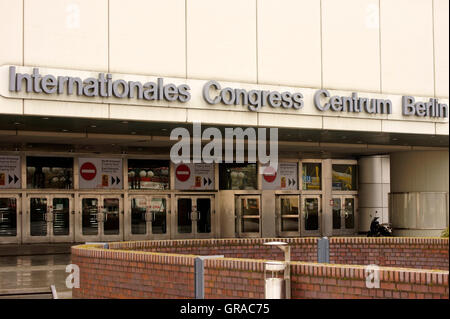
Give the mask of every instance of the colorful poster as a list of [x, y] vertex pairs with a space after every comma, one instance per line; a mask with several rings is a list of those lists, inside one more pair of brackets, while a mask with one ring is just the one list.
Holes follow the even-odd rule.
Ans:
[[0, 189], [16, 189], [21, 188], [21, 177], [20, 160], [20, 156], [0, 156]]
[[274, 168], [267, 166], [263, 169], [262, 181], [262, 186], [263, 190], [298, 190], [298, 163], [281, 162], [283, 163], [279, 163], [277, 172]]
[[214, 165], [213, 163], [209, 164], [201, 163], [182, 163], [175, 165], [175, 189], [180, 190], [213, 190], [215, 182]]
[[108, 158], [79, 158], [79, 188], [82, 189], [123, 189], [123, 176], [122, 159]]

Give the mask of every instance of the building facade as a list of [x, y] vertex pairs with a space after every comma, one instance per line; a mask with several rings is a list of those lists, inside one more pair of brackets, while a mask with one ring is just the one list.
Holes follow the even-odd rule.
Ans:
[[[0, 243], [68, 242], [198, 238], [332, 236], [352, 235], [366, 233], [373, 218], [392, 223], [397, 235], [435, 236], [448, 226], [448, 191], [449, 1], [443, 0], [133, 0], [0, 0], [0, 38], [3, 44], [0, 54]], [[210, 153], [213, 138], [223, 144], [242, 128], [247, 138], [265, 133], [268, 143], [257, 143], [254, 150], [272, 152], [269, 136], [277, 127], [278, 163], [275, 173], [262, 161], [250, 161], [251, 139], [231, 142], [235, 150], [241, 145], [247, 153], [243, 160], [235, 157], [232, 163], [201, 162], [199, 156]], [[173, 132], [185, 132], [190, 137], [188, 163], [173, 163], [170, 153], [180, 137]], [[197, 133], [203, 134], [200, 141], [191, 138]], [[227, 154], [222, 148], [216, 154]]]

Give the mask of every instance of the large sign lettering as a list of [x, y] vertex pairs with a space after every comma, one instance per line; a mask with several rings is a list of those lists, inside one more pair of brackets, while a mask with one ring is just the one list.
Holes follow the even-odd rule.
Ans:
[[[31, 73], [19, 73], [16, 66], [8, 66], [9, 80], [8, 90], [12, 93], [27, 93], [53, 95], [78, 96], [104, 98], [133, 99], [151, 101], [160, 101], [185, 103], [191, 100], [191, 87], [187, 84], [166, 83], [163, 78], [158, 78], [154, 81], [127, 81], [123, 79], [114, 79], [112, 74], [99, 73], [96, 77], [81, 78], [77, 76], [54, 75], [50, 74], [41, 75], [38, 67], [33, 68]], [[258, 111], [267, 106], [273, 108], [302, 110], [304, 106], [304, 95], [300, 92], [293, 92], [289, 90], [271, 90], [224, 87], [217, 81], [211, 80], [204, 83], [201, 94], [203, 101], [210, 105], [222, 104], [227, 106], [236, 105], [247, 106], [250, 111]], [[389, 99], [359, 97], [357, 92], [352, 92], [350, 96], [332, 96], [328, 90], [321, 89], [314, 92], [313, 103], [317, 110], [321, 112], [343, 112], [377, 114], [393, 114], [393, 102]], [[448, 104], [440, 103], [438, 99], [431, 98], [427, 101], [417, 101], [411, 96], [402, 96], [402, 115], [435, 118], [448, 118]]]

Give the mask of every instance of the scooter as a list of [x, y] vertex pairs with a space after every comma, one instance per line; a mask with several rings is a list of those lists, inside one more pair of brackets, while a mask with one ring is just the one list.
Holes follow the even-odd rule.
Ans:
[[367, 237], [382, 237], [384, 236], [389, 237], [393, 236], [391, 226], [388, 224], [380, 224], [378, 221], [379, 217], [374, 217], [371, 223], [369, 233], [368, 231]]

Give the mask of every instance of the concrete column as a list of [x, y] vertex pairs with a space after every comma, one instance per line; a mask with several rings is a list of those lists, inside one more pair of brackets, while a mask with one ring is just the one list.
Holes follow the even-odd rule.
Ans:
[[391, 193], [389, 196], [390, 205], [389, 206], [391, 220], [395, 235], [404, 236], [440, 236], [442, 230], [448, 226], [449, 206], [449, 151], [413, 151], [392, 153], [390, 156], [391, 172]]
[[274, 191], [270, 190], [265, 190], [267, 191], [262, 191], [261, 198], [261, 208], [262, 208], [261, 212], [260, 227], [262, 227], [261, 232], [261, 237], [266, 238], [271, 238], [277, 236], [276, 231], [276, 225], [275, 221], [276, 217], [275, 213], [276, 211], [275, 202], [276, 198], [274, 194]]
[[358, 162], [359, 168], [359, 219], [358, 232], [365, 232], [369, 231], [371, 220], [375, 217], [379, 217], [379, 223], [389, 223], [388, 202], [388, 195], [390, 191], [390, 162], [389, 155], [361, 157]]
[[326, 237], [332, 236], [333, 229], [332, 220], [332, 206], [329, 204], [332, 199], [332, 159], [327, 159], [322, 161], [322, 188], [323, 192], [322, 203], [322, 236], [328, 236]]

